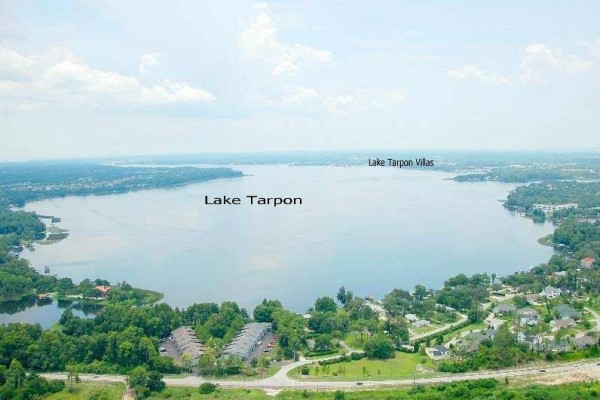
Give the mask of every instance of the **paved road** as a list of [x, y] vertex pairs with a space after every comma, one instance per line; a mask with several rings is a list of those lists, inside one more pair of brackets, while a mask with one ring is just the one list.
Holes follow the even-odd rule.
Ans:
[[[431, 378], [405, 379], [374, 381], [365, 381], [359, 386], [369, 388], [423, 384], [431, 384], [447, 382], [488, 378], [502, 379], [506, 377], [510, 378], [539, 377], [550, 375], [558, 375], [562, 376], [573, 375], [579, 375], [587, 373], [598, 373], [600, 366], [597, 360], [593, 361], [567, 363], [554, 366], [543, 367], [545, 372], [536, 367], [474, 373], [445, 375]], [[253, 381], [228, 381], [209, 380], [227, 388], [253, 388], [270, 390], [291, 389], [342, 389], [357, 388], [357, 381], [335, 382], [328, 382], [324, 381], [318, 382], [296, 381], [287, 377], [287, 373], [291, 368], [284, 367], [278, 373], [271, 377], [265, 379]], [[164, 378], [165, 383], [169, 386], [196, 387], [207, 380], [194, 376], [189, 376], [184, 378]], [[83, 381], [100, 382], [125, 382], [125, 377], [120, 375], [93, 375], [83, 374], [79, 376]], [[41, 376], [52, 379], [66, 379], [67, 373], [45, 373]], [[311, 363], [311, 360], [303, 360], [298, 363]], [[288, 367], [295, 367], [296, 362]]]
[[594, 329], [595, 331], [600, 332], [600, 314], [599, 314], [595, 311], [589, 308], [584, 308], [588, 311], [593, 315], [596, 321], [596, 325]]

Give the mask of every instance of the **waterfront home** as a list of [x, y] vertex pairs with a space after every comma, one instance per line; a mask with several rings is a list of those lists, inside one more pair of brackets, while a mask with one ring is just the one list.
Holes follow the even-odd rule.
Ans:
[[569, 305], [567, 304], [561, 304], [556, 307], [556, 310], [558, 314], [561, 318], [571, 318], [577, 320], [582, 318], [582, 314], [578, 311]]
[[556, 331], [562, 329], [567, 329], [576, 325], [576, 323], [574, 319], [570, 318], [564, 318], [562, 319], [555, 319], [550, 322], [553, 331]]
[[567, 272], [565, 271], [559, 271], [555, 272], [551, 275], [558, 277], [563, 277], [567, 276]]
[[576, 348], [583, 349], [596, 345], [598, 342], [598, 340], [594, 338], [587, 335], [583, 335], [574, 339], [573, 340], [574, 345], [578, 347]]
[[555, 288], [551, 286], [546, 286], [539, 294], [540, 296], [545, 297], [550, 299], [558, 297], [562, 294], [562, 290], [558, 288]]
[[581, 269], [582, 268], [587, 269], [591, 269], [596, 260], [594, 258], [590, 257], [584, 257], [580, 262]]
[[536, 210], [540, 210], [544, 212], [545, 213], [552, 213], [556, 211], [561, 210], [573, 208], [578, 208], [578, 204], [576, 203], [566, 203], [562, 204], [533, 204], [533, 209]]
[[515, 312], [517, 309], [514, 305], [510, 304], [499, 304], [499, 305], [495, 307], [492, 311], [496, 314], [507, 314]]
[[111, 289], [111, 287], [106, 285], [97, 285], [99, 286], [95, 286], [95, 289], [101, 293], [103, 298], [106, 298], [109, 290]]

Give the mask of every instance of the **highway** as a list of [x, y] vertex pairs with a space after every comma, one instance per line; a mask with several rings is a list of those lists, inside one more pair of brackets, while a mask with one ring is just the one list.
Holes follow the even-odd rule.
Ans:
[[[426, 378], [367, 381], [298, 381], [290, 378], [286, 375], [290, 370], [300, 365], [309, 364], [314, 360], [302, 360], [284, 367], [274, 375], [265, 379], [244, 381], [240, 380], [224, 380], [206, 379], [195, 376], [189, 376], [181, 378], [165, 377], [164, 381], [168, 386], [191, 387], [197, 387], [203, 382], [209, 381], [220, 385], [225, 388], [252, 388], [268, 390], [295, 389], [341, 389], [372, 388], [443, 383], [447, 382], [491, 378], [502, 380], [506, 378], [535, 378], [553, 375], [564, 377], [570, 375], [576, 375], [588, 380], [600, 378], [600, 366], [598, 360], [567, 363], [552, 366], [521, 368], [495, 371], [477, 372], [461, 374], [450, 374]], [[125, 375], [99, 375], [83, 374], [79, 376], [85, 382], [125, 382]], [[40, 375], [50, 379], [67, 379], [67, 373], [44, 373]]]

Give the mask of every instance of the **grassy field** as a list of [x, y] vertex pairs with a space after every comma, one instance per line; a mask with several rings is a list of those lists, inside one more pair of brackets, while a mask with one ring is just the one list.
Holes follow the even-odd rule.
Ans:
[[365, 334], [362, 335], [362, 341], [361, 339], [361, 335], [359, 334], [349, 333], [344, 337], [343, 341], [350, 347], [354, 349], [363, 349], [364, 345], [366, 342], [368, 338], [369, 337]]
[[[247, 381], [258, 380], [270, 377], [276, 373], [281, 369], [281, 366], [271, 365], [269, 368], [265, 369], [264, 376], [262, 376], [259, 374], [247, 376], [243, 375], [227, 375], [215, 377], [211, 376], [205, 376], [204, 378], [208, 379], [223, 380], [227, 380], [240, 381], [245, 380]], [[169, 378], [176, 379], [182, 379], [187, 378], [190, 374], [165, 374], [164, 376]]]
[[[441, 385], [369, 390], [347, 390], [338, 397], [347, 400], [388, 400], [392, 399], [403, 400], [434, 400], [491, 399], [508, 398], [516, 400], [541, 399], [550, 400], [579, 400], [596, 399], [600, 390], [600, 382], [571, 384], [556, 386], [545, 386], [532, 384], [522, 387], [507, 386], [501, 382], [488, 380], [487, 383], [477, 382], [459, 382]], [[200, 400], [205, 399], [228, 400], [264, 400], [268, 399], [289, 400], [311, 399], [316, 400], [329, 400], [334, 399], [336, 394], [330, 391], [293, 390], [283, 391], [273, 397], [256, 390], [233, 390], [219, 389], [212, 394], [199, 395], [198, 389], [178, 388], [168, 388], [160, 394], [149, 397], [149, 399], [181, 399]]]
[[220, 389], [210, 394], [200, 394], [198, 388], [178, 388], [168, 387], [160, 393], [152, 395], [147, 399], [170, 399], [174, 400], [183, 399], [189, 400], [200, 399], [212, 399], [233, 400], [242, 399], [255, 400], [272, 399], [261, 390], [237, 389]]
[[466, 326], [458, 330], [447, 333], [448, 337], [455, 336], [464, 332], [476, 331], [478, 330], [485, 329], [488, 327], [487, 323], [483, 322], [481, 323], [473, 323]]
[[412, 332], [415, 334], [419, 335], [428, 333], [440, 328], [444, 326], [443, 324], [435, 324], [433, 323], [429, 325], [424, 327], [416, 328], [411, 328]]
[[[341, 381], [348, 380], [380, 380], [396, 378], [406, 378], [411, 377], [416, 373], [417, 377], [433, 374], [435, 369], [431, 361], [428, 357], [417, 354], [413, 354], [397, 352], [395, 359], [383, 360], [370, 360], [365, 358], [357, 361], [343, 362], [329, 365], [329, 372], [323, 370], [323, 366], [311, 365], [309, 376], [301, 375], [299, 367], [289, 372], [289, 375], [295, 379], [304, 380], [321, 380], [330, 381], [337, 380]], [[428, 369], [431, 373], [426, 373]], [[416, 370], [419, 365], [419, 371]]]
[[111, 400], [120, 400], [125, 389], [125, 385], [121, 383], [116, 385], [107, 383], [94, 383], [92, 384], [84, 383], [75, 384], [71, 387], [67, 386], [65, 389], [58, 393], [53, 394], [43, 398], [46, 400], [88, 400], [92, 394], [102, 391], [106, 392]]

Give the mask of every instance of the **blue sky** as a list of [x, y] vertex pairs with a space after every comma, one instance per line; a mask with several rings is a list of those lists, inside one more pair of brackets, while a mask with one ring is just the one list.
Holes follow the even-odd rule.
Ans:
[[283, 1], [272, 2], [232, 1], [47, 1], [25, 2], [0, 0], [0, 160], [142, 154], [329, 149], [600, 149], [600, 2], [594, 1]]

